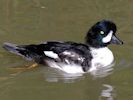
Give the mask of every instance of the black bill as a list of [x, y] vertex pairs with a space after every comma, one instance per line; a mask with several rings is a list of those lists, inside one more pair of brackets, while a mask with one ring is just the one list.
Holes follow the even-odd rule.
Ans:
[[110, 43], [120, 45], [124, 44], [123, 43], [123, 41], [122, 41], [114, 35], [113, 35], [111, 39]]

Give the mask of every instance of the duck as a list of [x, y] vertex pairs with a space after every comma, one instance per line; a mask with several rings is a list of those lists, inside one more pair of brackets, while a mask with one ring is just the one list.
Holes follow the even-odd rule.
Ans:
[[70, 41], [49, 41], [38, 44], [18, 45], [11, 43], [6, 42], [3, 44], [3, 48], [10, 52], [20, 56], [26, 59], [27, 60], [37, 62], [35, 63], [46, 65], [50, 67], [58, 69], [66, 73], [72, 73], [70, 74], [81, 73], [85, 73], [90, 72], [96, 70], [101, 67], [105, 67], [108, 66], [114, 62], [114, 57], [112, 52], [108, 47], [108, 45], [113, 44], [122, 45], [123, 43], [123, 41], [119, 39], [116, 35], [117, 28], [115, 23], [113, 21], [107, 20], [101, 20], [94, 24], [89, 30], [86, 35], [84, 43], [78, 43]]

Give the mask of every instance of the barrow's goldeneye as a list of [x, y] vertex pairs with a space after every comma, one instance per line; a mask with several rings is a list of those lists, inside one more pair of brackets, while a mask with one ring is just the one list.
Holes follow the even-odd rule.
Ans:
[[41, 64], [45, 64], [51, 67], [60, 69], [61, 70], [68, 73], [79, 73], [90, 72], [97, 69], [99, 67], [104, 67], [109, 65], [113, 62], [114, 58], [112, 52], [106, 47], [110, 44], [123, 44], [123, 42], [117, 38], [115, 34], [117, 29], [116, 30], [116, 25], [111, 21], [107, 20], [103, 20], [98, 22], [91, 27], [87, 33], [85, 40], [85, 43], [66, 42], [50, 41], [39, 44], [23, 45], [19, 45], [8, 43], [4, 43], [3, 47], [7, 50], [11, 52], [21, 56], [27, 59], [28, 60], [33, 60], [38, 63]]

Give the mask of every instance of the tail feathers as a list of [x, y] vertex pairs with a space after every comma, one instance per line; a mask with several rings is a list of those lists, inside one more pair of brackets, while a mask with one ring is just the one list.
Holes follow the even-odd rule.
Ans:
[[9, 43], [4, 43], [3, 48], [4, 48], [8, 51], [12, 53], [16, 54], [25, 58], [28, 60], [32, 60], [32, 58], [26, 55], [26, 49], [23, 47], [21, 47], [15, 44]]

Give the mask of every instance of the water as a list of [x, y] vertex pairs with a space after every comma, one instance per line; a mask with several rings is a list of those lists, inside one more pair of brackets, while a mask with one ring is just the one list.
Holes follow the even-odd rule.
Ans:
[[[133, 25], [132, 16], [133, 10], [132, 1], [126, 0], [109, 1], [105, 0], [100, 1], [94, 0], [70, 0], [72, 1], [64, 0], [2, 0], [0, 2], [0, 45], [2, 46], [3, 42], [7, 42], [6, 41], [19, 44], [23, 44], [38, 43], [49, 40], [61, 40], [65, 41], [67, 40], [79, 42], [83, 42], [85, 34], [88, 30], [88, 28], [96, 22], [102, 19], [111, 19], [117, 24], [118, 28], [117, 32], [119, 36], [124, 42], [124, 46], [110, 46], [110, 48], [113, 52], [115, 56], [115, 65], [110, 68], [104, 69], [94, 73], [81, 75], [74, 75], [72, 76], [50, 68], [41, 65], [37, 68], [29, 70], [25, 70], [26, 66], [30, 66], [33, 62], [28, 62], [21, 58], [15, 55], [9, 53], [0, 46], [0, 96], [1, 100], [51, 100], [128, 100], [133, 100], [133, 77], [132, 79], [133, 71], [133, 65], [132, 61], [133, 57], [133, 28], [132, 30]], [[24, 68], [22, 69], [16, 69], [18, 68]]]

